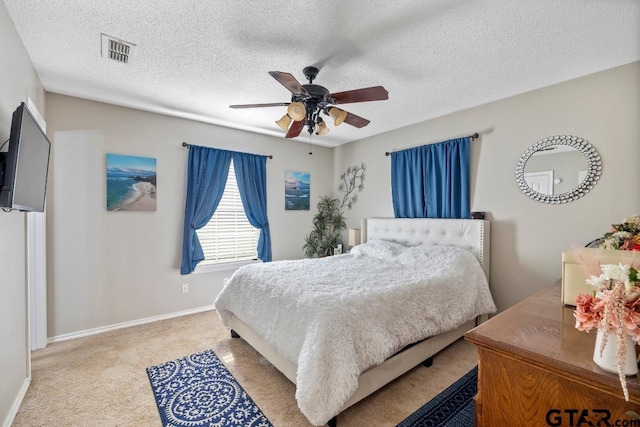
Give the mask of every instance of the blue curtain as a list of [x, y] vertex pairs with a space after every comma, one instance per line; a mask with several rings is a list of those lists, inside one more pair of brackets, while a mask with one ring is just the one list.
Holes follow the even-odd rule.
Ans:
[[192, 272], [200, 261], [204, 260], [204, 254], [195, 230], [207, 224], [221, 200], [225, 187], [232, 155], [230, 151], [192, 145], [189, 147], [188, 166], [187, 189], [184, 224], [181, 274], [188, 274]]
[[266, 157], [258, 155], [237, 152], [233, 152], [233, 159], [236, 178], [244, 209], [250, 224], [260, 230], [260, 234], [258, 244], [258, 256], [262, 261], [267, 262], [272, 260], [270, 233], [267, 215], [266, 184]]
[[465, 137], [427, 145], [391, 153], [391, 176], [392, 200], [395, 218], [470, 218], [470, 176], [469, 169], [470, 137]]

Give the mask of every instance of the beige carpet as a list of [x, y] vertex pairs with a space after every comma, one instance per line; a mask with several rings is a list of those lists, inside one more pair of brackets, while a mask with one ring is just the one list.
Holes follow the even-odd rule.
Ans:
[[[14, 427], [29, 426], [162, 426], [145, 368], [208, 349], [213, 350], [274, 425], [302, 427], [311, 425], [299, 411], [295, 401], [295, 386], [241, 339], [231, 339], [228, 332], [221, 324], [215, 312], [210, 311], [62, 342], [54, 343], [32, 354], [32, 382], [13, 424]], [[338, 416], [338, 427], [394, 426], [471, 369], [477, 364], [477, 352], [473, 345], [461, 339], [436, 356], [432, 368], [419, 366], [344, 412]]]

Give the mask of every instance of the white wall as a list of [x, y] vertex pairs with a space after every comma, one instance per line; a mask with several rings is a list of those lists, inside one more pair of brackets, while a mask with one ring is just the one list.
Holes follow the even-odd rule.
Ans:
[[[0, 211], [0, 425], [4, 425], [12, 419], [23, 394], [26, 390], [30, 376], [27, 307], [26, 260], [26, 214], [18, 212], [4, 212]], [[29, 96], [33, 100], [40, 112], [44, 114], [44, 90], [3, 3], [0, 3], [0, 52], [2, 52], [2, 65], [0, 69], [0, 146], [9, 137], [12, 114], [16, 107]]]
[[[234, 271], [185, 275], [179, 274], [188, 152], [181, 142], [274, 156], [267, 163], [267, 199], [274, 260], [303, 257], [303, 238], [310, 231], [317, 197], [332, 192], [332, 150], [314, 146], [312, 156], [308, 155], [308, 145], [282, 138], [275, 138], [47, 92], [47, 127], [52, 142], [51, 189], [48, 195], [48, 337], [57, 337], [82, 331], [211, 305], [222, 287], [223, 279]], [[106, 212], [106, 156], [107, 152], [157, 158], [157, 212]], [[284, 211], [284, 170], [306, 171], [311, 174], [311, 211]], [[190, 293], [182, 294], [181, 283], [190, 283]]]
[[[367, 174], [365, 187], [352, 211], [347, 213], [349, 227], [358, 227], [360, 218], [367, 216], [393, 216], [390, 183], [390, 157], [384, 156], [386, 152], [468, 135], [479, 132], [480, 139], [472, 143], [472, 194], [471, 207], [473, 211], [486, 211], [491, 222], [491, 286], [500, 311], [560, 278], [562, 252], [587, 243], [608, 231], [611, 224], [640, 212], [640, 169], [637, 164], [640, 152], [640, 63], [635, 63], [435, 119], [339, 147], [335, 150], [334, 169], [339, 172], [351, 164], [367, 163]], [[515, 185], [514, 174], [516, 163], [527, 147], [546, 137], [563, 134], [577, 135], [590, 141], [600, 153], [603, 164], [602, 177], [592, 192], [577, 201], [564, 205], [546, 205], [527, 199]]]

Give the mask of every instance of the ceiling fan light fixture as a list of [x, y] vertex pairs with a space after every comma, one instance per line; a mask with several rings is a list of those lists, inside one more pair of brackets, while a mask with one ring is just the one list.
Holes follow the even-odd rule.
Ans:
[[288, 116], [294, 120], [299, 121], [303, 120], [306, 116], [306, 110], [305, 105], [301, 102], [292, 102], [287, 109]]
[[288, 114], [285, 114], [282, 118], [274, 122], [284, 131], [287, 131], [291, 123], [292, 119]]
[[334, 107], [330, 107], [328, 111], [329, 115], [334, 119], [334, 125], [337, 126], [341, 124], [346, 118], [347, 116], [347, 112], [338, 108]]
[[360, 128], [368, 125], [370, 121], [364, 118], [338, 108], [330, 106], [330, 104], [342, 104], [384, 100], [388, 99], [388, 92], [383, 86], [376, 86], [339, 92], [331, 92], [323, 86], [312, 84], [318, 73], [318, 68], [312, 66], [304, 68], [303, 72], [309, 81], [309, 84], [300, 84], [296, 78], [289, 73], [278, 71], [268, 71], [271, 76], [291, 93], [291, 102], [229, 105], [233, 109], [246, 108], [287, 106], [287, 114], [275, 122], [280, 128], [286, 131], [285, 138], [297, 138], [305, 127], [310, 137], [315, 133], [319, 135], [324, 135], [330, 132], [325, 122], [320, 118], [321, 114], [330, 116], [334, 121], [334, 125], [337, 126], [344, 122], [353, 127]]
[[319, 121], [317, 126], [316, 133], [318, 135], [322, 136], [327, 134], [331, 131], [330, 130], [326, 125], [324, 121]]

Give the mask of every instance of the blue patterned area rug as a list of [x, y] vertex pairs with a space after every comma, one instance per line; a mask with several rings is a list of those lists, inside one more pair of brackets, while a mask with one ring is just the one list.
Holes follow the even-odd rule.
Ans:
[[474, 419], [475, 405], [473, 399], [477, 392], [477, 366], [400, 423], [397, 427], [470, 427], [474, 426]]
[[272, 427], [272, 425], [253, 401], [218, 358], [211, 349], [146, 369], [164, 427], [198, 427], [211, 426], [222, 427], [226, 426], [243, 427]]

